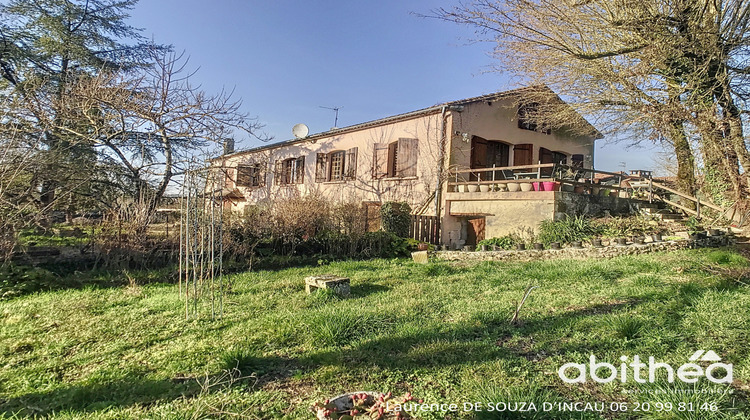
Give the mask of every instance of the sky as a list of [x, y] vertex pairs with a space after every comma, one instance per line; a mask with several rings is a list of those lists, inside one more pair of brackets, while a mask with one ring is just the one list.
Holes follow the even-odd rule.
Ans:
[[[242, 99], [243, 110], [264, 125], [263, 132], [277, 141], [293, 139], [292, 128], [297, 123], [307, 124], [311, 134], [326, 131], [334, 126], [335, 112], [329, 108], [339, 108], [337, 127], [343, 127], [415, 110], [446, 102], [521, 87], [521, 80], [493, 71], [492, 43], [474, 41], [476, 36], [472, 28], [421, 16], [439, 7], [450, 7], [458, 0], [351, 0], [303, 1], [281, 0], [141, 0], [131, 12], [130, 24], [143, 30], [142, 34], [160, 44], [169, 44], [189, 57], [189, 68], [198, 70], [192, 79], [208, 92], [233, 91], [234, 99]], [[597, 142], [594, 165], [600, 170], [651, 169], [654, 165], [655, 149], [630, 148], [606, 138]], [[262, 145], [259, 140], [237, 138], [237, 150]]]

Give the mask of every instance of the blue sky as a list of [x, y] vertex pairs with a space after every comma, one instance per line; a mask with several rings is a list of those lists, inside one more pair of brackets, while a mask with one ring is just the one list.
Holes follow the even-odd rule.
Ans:
[[[470, 28], [417, 16], [438, 7], [450, 7], [456, 0], [404, 0], [303, 2], [287, 0], [256, 1], [224, 0], [141, 0], [131, 13], [130, 24], [144, 29], [143, 34], [159, 43], [170, 44], [190, 57], [190, 68], [200, 68], [193, 78], [208, 92], [233, 89], [236, 97], [242, 99], [244, 110], [265, 125], [264, 131], [279, 141], [292, 138], [291, 129], [297, 123], [304, 123], [315, 133], [330, 129], [334, 123], [334, 111], [320, 107], [340, 107], [337, 126], [341, 127], [418, 109], [441, 103], [519, 87], [520, 81], [492, 71], [491, 44], [471, 41], [476, 37]], [[605, 140], [600, 141], [596, 153], [596, 167], [603, 170], [620, 170], [624, 161], [629, 169], [653, 167], [652, 150], [629, 149]], [[238, 148], [246, 148], [261, 144], [257, 140], [239, 139]]]

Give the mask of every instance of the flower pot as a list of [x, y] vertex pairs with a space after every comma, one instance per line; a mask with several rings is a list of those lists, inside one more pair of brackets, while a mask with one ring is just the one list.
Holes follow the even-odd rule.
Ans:
[[479, 190], [479, 185], [474, 184], [470, 184], [466, 186], [468, 187], [468, 192], [478, 192]]
[[427, 243], [419, 243], [418, 246], [418, 250], [421, 251], [425, 251], [429, 250], [429, 244]]
[[520, 244], [516, 244], [516, 248], [517, 250], [521, 250], [521, 251], [526, 249], [525, 244], [523, 243], [518, 243]]
[[534, 243], [534, 249], [537, 250], [544, 250], [544, 247], [543, 243]]
[[602, 240], [597, 238], [598, 239], [592, 239], [592, 246], [596, 248], [602, 247]]
[[708, 235], [707, 236], [707, 232], [703, 231], [697, 233], [699, 239], [706, 239]]
[[532, 184], [534, 192], [535, 191], [541, 191], [541, 182], [534, 182]]
[[508, 183], [506, 184], [509, 192], [516, 192], [520, 190], [520, 186], [518, 183], [512, 182], [513, 183]]
[[491, 187], [489, 184], [482, 184], [478, 186], [480, 187], [479, 188], [480, 192], [489, 192]]
[[583, 248], [582, 243], [581, 241], [573, 241], [572, 243], [572, 247], [578, 249], [579, 249]]
[[561, 191], [566, 192], [573, 192], [574, 190], [574, 186], [569, 184], [561, 184], [560, 189]]
[[616, 244], [619, 246], [626, 246], [627, 244], [627, 239], [625, 238], [617, 238], [616, 240]]
[[574, 189], [574, 193], [581, 194], [583, 194], [585, 190], [585, 187], [583, 186], [575, 186]]
[[695, 241], [699, 239], [699, 236], [697, 232], [695, 233], [691, 233], [688, 235], [688, 239], [692, 241]]
[[645, 241], [645, 238], [641, 237], [637, 237], [632, 241], [637, 245], [644, 245]]
[[457, 186], [459, 192], [464, 192], [464, 193], [469, 191], [468, 187], [470, 187], [466, 184], [461, 185]]
[[486, 245], [481, 245], [480, 248], [482, 252], [487, 252], [488, 250], [488, 246]]
[[561, 244], [558, 242], [553, 242], [551, 243], [550, 244], [550, 248], [556, 250], [561, 249]]
[[466, 245], [463, 247], [463, 251], [467, 252], [471, 252], [475, 250], [475, 247], [470, 245]]
[[528, 182], [522, 182], [521, 184], [520, 182], [520, 187], [521, 191], [526, 192], [528, 192], [532, 190], [533, 188], [532, 183]]
[[557, 186], [555, 182], [549, 181], [544, 181], [546, 182], [542, 182], [542, 187], [543, 191], [555, 191]]
[[662, 240], [662, 234], [652, 234], [652, 241], [655, 242], [661, 242]]
[[591, 194], [594, 195], [599, 195], [601, 188], [597, 186], [593, 186], [595, 187], [592, 187]]
[[708, 232], [709, 235], [713, 237], [720, 236], [722, 236], [723, 233], [722, 230], [718, 229], [709, 229]]

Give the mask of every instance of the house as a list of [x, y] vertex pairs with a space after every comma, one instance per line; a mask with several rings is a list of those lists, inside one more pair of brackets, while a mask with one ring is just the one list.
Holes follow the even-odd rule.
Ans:
[[363, 203], [368, 210], [376, 210], [381, 203], [389, 201], [407, 201], [416, 214], [435, 219], [440, 223], [431, 225], [432, 241], [457, 246], [474, 243], [483, 238], [503, 235], [523, 226], [536, 228], [542, 220], [559, 217], [564, 195], [558, 191], [514, 191], [516, 183], [551, 180], [559, 163], [569, 168], [593, 169], [594, 141], [602, 136], [579, 116], [588, 129], [584, 134], [572, 134], [572, 130], [550, 130], [530, 115], [537, 110], [538, 104], [525, 99], [546, 88], [526, 87], [442, 104], [406, 113], [221, 156], [212, 161], [213, 166], [222, 168], [226, 175], [225, 198], [227, 205], [236, 210], [271, 199], [316, 193], [334, 201], [354, 201]]

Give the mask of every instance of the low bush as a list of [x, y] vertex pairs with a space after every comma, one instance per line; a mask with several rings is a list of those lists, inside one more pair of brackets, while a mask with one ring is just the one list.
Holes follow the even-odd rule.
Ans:
[[380, 209], [382, 226], [383, 230], [397, 235], [400, 237], [408, 237], [411, 223], [411, 208], [406, 202], [385, 202]]
[[483, 245], [490, 247], [496, 246], [502, 249], [508, 250], [512, 249], [515, 244], [521, 242], [520, 238], [516, 236], [512, 235], [507, 235], [505, 236], [492, 238], [483, 240], [478, 243], [476, 250], [479, 251]]
[[598, 230], [591, 220], [583, 216], [567, 216], [559, 221], [546, 220], [541, 223], [536, 240], [547, 245], [553, 242], [558, 242], [562, 244], [586, 240], [599, 234]]

